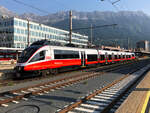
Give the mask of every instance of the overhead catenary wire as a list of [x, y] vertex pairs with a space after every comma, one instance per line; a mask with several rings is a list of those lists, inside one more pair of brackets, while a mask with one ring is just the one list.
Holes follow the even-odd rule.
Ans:
[[[51, 13], [47, 11], [42, 9], [29, 4], [23, 2], [19, 0], [11, 0], [17, 3], [25, 6], [36, 10], [42, 13], [46, 14], [50, 14]], [[72, 9], [62, 3], [56, 0], [57, 1], [53, 1], [55, 2], [61, 6], [67, 9]]]
[[23, 5], [31, 8], [39, 11], [40, 12], [47, 14], [48, 14], [50, 13], [42, 9], [36, 7], [32, 5], [30, 5], [21, 1], [17, 0], [11, 0], [19, 4], [22, 4]]
[[[111, 4], [112, 4], [113, 7], [118, 11], [119, 11], [118, 7], [115, 5], [117, 2], [116, 3], [111, 1], [112, 0], [106, 0]], [[119, 2], [121, 0], [117, 1]]]
[[92, 27], [92, 29], [104, 27], [113, 27], [117, 25], [118, 24], [110, 24], [108, 25], [95, 26], [90, 27], [92, 26], [89, 27], [85, 27], [81, 28], [72, 29], [73, 31], [78, 30], [87, 29], [91, 29]]
[[112, 2], [112, 4], [115, 4], [121, 0], [117, 0], [117, 1]]
[[[119, 12], [120, 11], [116, 5], [114, 5], [122, 0], [117, 0], [113, 2], [110, 0], [106, 0], [111, 4], [112, 4], [113, 7]], [[128, 40], [127, 44], [128, 42], [128, 50], [130, 45], [129, 41], [130, 41], [128, 36], [127, 42]], [[105, 0], [100, 0], [103, 1]]]

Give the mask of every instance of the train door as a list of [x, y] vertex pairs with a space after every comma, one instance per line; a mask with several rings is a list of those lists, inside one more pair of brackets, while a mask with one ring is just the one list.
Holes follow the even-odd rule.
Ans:
[[123, 61], [123, 54], [121, 52], [121, 61]]
[[115, 59], [114, 53], [112, 53], [112, 63], [114, 63], [114, 57]]
[[108, 61], [108, 54], [109, 53], [105, 52], [105, 62], [107, 65]]
[[86, 59], [85, 56], [85, 51], [81, 51], [81, 66], [85, 66]]

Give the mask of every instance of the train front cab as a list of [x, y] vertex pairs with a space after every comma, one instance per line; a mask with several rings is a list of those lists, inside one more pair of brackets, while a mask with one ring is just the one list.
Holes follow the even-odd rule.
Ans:
[[31, 73], [37, 70], [40, 70], [41, 68], [44, 69], [45, 67], [44, 63], [45, 64], [46, 64], [45, 61], [45, 56], [47, 53], [48, 48], [46, 51], [45, 47], [37, 46], [31, 46], [27, 48], [20, 54], [22, 55], [20, 55], [15, 68], [17, 78], [18, 77], [20, 77], [25, 75], [29, 73], [27, 72]]

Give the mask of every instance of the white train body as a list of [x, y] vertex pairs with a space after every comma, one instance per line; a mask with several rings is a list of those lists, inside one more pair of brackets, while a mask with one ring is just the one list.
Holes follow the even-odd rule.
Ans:
[[40, 45], [31, 45], [31, 46], [27, 48], [22, 52], [16, 65], [16, 69], [17, 73], [21, 73], [35, 71], [41, 72], [43, 70], [55, 70], [64, 67], [77, 66], [81, 67], [82, 66], [87, 66], [95, 64], [102, 64], [119, 62], [124, 61], [131, 60], [135, 59], [135, 54], [133, 53], [125, 52], [113, 51], [109, 51], [103, 50], [78, 48], [70, 47], [53, 46], [47, 45], [42, 46]]

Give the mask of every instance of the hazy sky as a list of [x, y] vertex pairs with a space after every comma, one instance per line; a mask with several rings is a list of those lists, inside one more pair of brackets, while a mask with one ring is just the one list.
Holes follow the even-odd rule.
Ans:
[[[114, 2], [118, 0], [104, 0], [103, 2], [99, 0], [18, 0], [16, 1], [21, 1], [27, 4], [29, 4], [47, 12], [52, 13], [54, 13], [60, 11], [64, 11], [72, 9], [72, 10], [83, 11], [96, 11], [94, 10], [103, 11], [120, 11], [124, 10], [135, 11], [142, 11], [150, 15], [150, 0], [119, 0], [121, 1], [117, 3], [114, 5], [118, 8], [114, 8], [109, 2], [110, 1]], [[30, 12], [35, 13], [41, 15], [47, 15], [47, 13], [44, 13], [28, 7], [17, 3], [16, 4], [15, 0], [0, 0], [0, 5], [1, 5], [5, 7], [14, 12], [21, 14], [26, 12]]]

